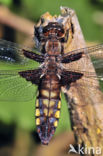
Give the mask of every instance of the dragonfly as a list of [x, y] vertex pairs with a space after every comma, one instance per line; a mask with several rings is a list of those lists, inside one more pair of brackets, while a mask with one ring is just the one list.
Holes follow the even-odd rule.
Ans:
[[[85, 87], [86, 83], [88, 82], [88, 78], [92, 79], [96, 79], [102, 81], [103, 77], [103, 72], [101, 72], [103, 65], [103, 58], [102, 60], [103, 52], [103, 44], [78, 49], [64, 53], [64, 43], [66, 43], [69, 37], [69, 30], [65, 31], [62, 23], [57, 21], [55, 22], [50, 22], [45, 26], [35, 26], [35, 35], [34, 33], [35, 40], [35, 44], [36, 42], [35, 48], [30, 48], [14, 43], [1, 39], [0, 40], [0, 63], [7, 64], [7, 69], [0, 69], [0, 101], [28, 101], [34, 98], [37, 93], [37, 97], [35, 105], [36, 106], [35, 113], [35, 120], [37, 128], [37, 132], [41, 140], [41, 144], [47, 145], [50, 141], [55, 132], [56, 128], [57, 128], [60, 116], [61, 102], [61, 86], [68, 86], [70, 87], [82, 78], [84, 81], [80, 84], [80, 87]], [[70, 64], [84, 58], [88, 53], [92, 58], [92, 62], [97, 72], [97, 76], [94, 72], [89, 72], [75, 67], [71, 68], [71, 64], [67, 70], [64, 64]], [[88, 86], [92, 89], [99, 87], [95, 83], [91, 85], [93, 86]], [[33, 85], [38, 86], [38, 93], [34, 91]], [[39, 63], [39, 65], [35, 67], [35, 61]], [[9, 65], [13, 67], [9, 69]]]

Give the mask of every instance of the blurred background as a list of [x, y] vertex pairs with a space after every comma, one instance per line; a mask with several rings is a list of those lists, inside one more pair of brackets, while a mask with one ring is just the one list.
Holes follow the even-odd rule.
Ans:
[[[55, 14], [60, 15], [60, 6], [66, 6], [71, 8], [75, 10], [77, 15], [87, 44], [98, 43], [103, 42], [103, 0], [77, 0], [79, 1], [73, 0], [43, 0], [0, 0], [0, 38], [26, 45], [31, 45], [30, 41], [32, 40], [34, 31], [34, 24], [39, 20], [40, 16], [46, 12], [50, 12], [50, 14], [55, 15]], [[35, 153], [42, 150], [42, 155], [54, 155], [53, 156], [57, 155], [57, 149], [61, 148], [65, 151], [67, 151], [69, 147], [69, 143], [73, 143], [74, 139], [73, 134], [70, 132], [71, 130], [69, 114], [64, 95], [62, 93], [62, 101], [63, 105], [61, 111], [61, 115], [58, 127], [55, 134], [54, 139], [53, 145], [48, 146], [47, 152], [44, 151], [44, 147], [40, 146], [40, 141], [36, 132], [35, 119], [34, 113], [35, 107], [35, 100], [27, 102], [0, 102], [0, 156], [7, 156], [14, 155], [24, 156], [41, 155], [40, 154]], [[58, 142], [59, 138], [62, 141], [61, 146]], [[55, 146], [59, 148], [54, 149]], [[64, 132], [68, 132], [68, 134]], [[65, 140], [63, 143], [63, 139]], [[48, 150], [50, 153], [48, 154]]]

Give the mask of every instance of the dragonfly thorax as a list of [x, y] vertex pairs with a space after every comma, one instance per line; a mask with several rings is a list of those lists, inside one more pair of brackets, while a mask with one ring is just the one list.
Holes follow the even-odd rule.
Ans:
[[53, 39], [49, 40], [48, 40], [45, 45], [45, 50], [47, 54], [52, 55], [57, 55], [61, 54], [62, 48], [62, 47], [61, 43], [57, 40], [51, 40]]

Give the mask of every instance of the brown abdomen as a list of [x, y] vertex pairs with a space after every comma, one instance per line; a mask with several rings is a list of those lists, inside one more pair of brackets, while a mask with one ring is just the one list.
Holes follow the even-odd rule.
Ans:
[[36, 101], [36, 113], [35, 111], [36, 119], [37, 131], [41, 140], [42, 143], [44, 144], [48, 144], [50, 140], [53, 135], [58, 124], [58, 122], [60, 115], [61, 102], [60, 99], [60, 87], [61, 87], [59, 82], [59, 78], [55, 75], [45, 75], [42, 79], [39, 88], [39, 94]]

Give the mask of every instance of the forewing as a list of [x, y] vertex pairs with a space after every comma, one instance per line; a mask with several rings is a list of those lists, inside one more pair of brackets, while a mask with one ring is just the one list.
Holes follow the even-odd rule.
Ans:
[[[69, 58], [69, 62], [70, 62], [69, 64], [69, 68], [71, 71], [83, 73], [84, 74], [83, 78], [85, 84], [87, 81], [89, 85], [92, 79], [93, 82], [91, 86], [90, 84], [91, 88], [94, 88], [92, 87], [97, 85], [95, 84], [96, 80], [95, 82], [96, 78], [97, 80], [102, 81], [103, 79], [103, 44], [98, 44], [100, 45], [92, 46], [88, 47], [74, 50], [67, 53], [63, 55], [62, 60], [64, 59], [64, 62], [68, 60], [66, 59]], [[76, 62], [80, 60], [82, 60], [83, 64], [83, 65], [81, 68], [80, 66], [76, 64], [74, 65], [76, 66], [74, 66], [72, 61], [70, 61], [71, 60], [75, 61]], [[95, 72], [91, 72], [91, 67], [92, 63], [95, 69], [96, 73], [95, 75]], [[91, 58], [91, 62], [90, 59], [88, 62], [88, 58]], [[77, 63], [79, 64], [79, 62]], [[88, 72], [87, 70], [88, 68]]]
[[12, 64], [12, 66], [16, 66], [18, 65], [22, 66], [20, 67], [21, 69], [23, 65], [24, 66], [26, 66], [28, 68], [33, 67], [34, 63], [35, 63], [34, 60], [32, 60], [28, 58], [25, 56], [24, 55], [24, 50], [28, 51], [29, 54], [29, 51], [32, 52], [39, 54], [40, 53], [36, 50], [38, 49], [32, 49], [25, 46], [20, 45], [15, 43], [0, 39], [0, 62], [5, 62], [5, 63], [7, 62], [8, 64]]
[[99, 44], [99, 45], [92, 46], [79, 49], [74, 50], [67, 53], [62, 56], [62, 61], [65, 63], [67, 60], [68, 57], [70, 63], [71, 62], [73, 61], [71, 60], [76, 61], [77, 61], [82, 58], [86, 56], [87, 55], [89, 55], [91, 57], [93, 65], [94, 65], [95, 69], [98, 69], [103, 68], [103, 44]]

